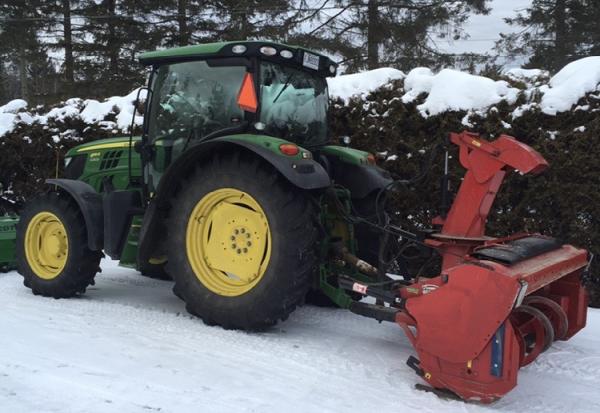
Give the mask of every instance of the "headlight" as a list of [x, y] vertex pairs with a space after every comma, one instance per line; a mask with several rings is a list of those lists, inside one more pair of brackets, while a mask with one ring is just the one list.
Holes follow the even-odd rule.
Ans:
[[232, 52], [237, 54], [241, 54], [245, 52], [247, 49], [245, 45], [236, 45], [232, 47]]
[[276, 54], [277, 52], [277, 50], [275, 48], [267, 46], [264, 46], [260, 48], [260, 52], [265, 55], [268, 56], [272, 56]]

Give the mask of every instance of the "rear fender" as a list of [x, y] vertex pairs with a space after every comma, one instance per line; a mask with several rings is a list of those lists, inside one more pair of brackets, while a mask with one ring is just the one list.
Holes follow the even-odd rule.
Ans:
[[84, 218], [87, 234], [89, 249], [93, 251], [103, 250], [103, 236], [104, 232], [103, 225], [103, 218], [102, 197], [88, 184], [79, 180], [63, 179], [47, 179], [46, 183], [59, 188], [73, 199], [77, 204]]

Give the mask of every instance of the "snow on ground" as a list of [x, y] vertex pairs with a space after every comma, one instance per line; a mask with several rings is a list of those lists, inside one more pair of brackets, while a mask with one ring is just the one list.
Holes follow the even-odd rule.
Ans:
[[447, 111], [470, 110], [484, 110], [504, 99], [511, 103], [515, 102], [520, 89], [513, 88], [505, 81], [495, 81], [488, 78], [446, 68], [435, 75], [429, 68], [415, 68], [406, 77], [404, 85], [406, 92], [402, 99], [405, 103], [413, 101], [420, 95], [424, 93], [428, 95], [424, 103], [417, 107], [423, 116], [435, 115]]
[[340, 98], [347, 102], [352, 96], [360, 96], [373, 91], [393, 80], [405, 78], [405, 74], [401, 71], [393, 68], [380, 68], [373, 70], [359, 73], [344, 75], [332, 78], [328, 78], [328, 86], [330, 96]]
[[508, 412], [600, 412], [600, 310], [590, 310], [588, 327], [568, 342], [556, 343], [532, 365], [520, 371], [518, 387], [497, 403], [486, 406], [443, 400], [413, 388], [420, 380], [404, 363], [413, 350], [399, 327], [359, 317], [343, 310], [306, 306], [295, 312], [288, 321], [267, 332], [251, 334], [207, 326], [185, 313], [183, 305], [171, 292], [171, 282], [142, 278], [134, 271], [117, 267], [114, 262], [104, 261], [96, 283], [82, 298], [55, 300], [32, 295], [15, 272], [0, 275], [0, 300], [3, 304], [0, 314], [0, 410], [4, 412], [108, 412], [343, 412]]
[[567, 65], [554, 76], [550, 80], [549, 87], [545, 86], [541, 89], [544, 94], [542, 98], [541, 105], [542, 111], [547, 114], [554, 115], [558, 112], [562, 112], [570, 110], [578, 101], [583, 96], [587, 93], [599, 90], [600, 78], [600, 56], [591, 56], [573, 62]]

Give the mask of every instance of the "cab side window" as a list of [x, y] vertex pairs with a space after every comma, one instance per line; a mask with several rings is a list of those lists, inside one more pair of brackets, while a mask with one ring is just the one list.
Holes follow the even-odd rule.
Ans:
[[211, 67], [204, 61], [195, 61], [165, 65], [159, 68], [153, 83], [153, 94], [149, 124], [149, 137], [152, 142], [162, 141], [188, 141], [201, 138], [217, 130], [236, 125], [243, 120], [243, 112], [237, 104], [236, 99], [246, 70], [245, 66], [225, 66]]

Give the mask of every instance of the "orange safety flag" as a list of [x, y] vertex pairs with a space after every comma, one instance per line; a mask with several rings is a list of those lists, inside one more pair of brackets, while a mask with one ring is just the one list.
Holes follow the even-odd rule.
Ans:
[[254, 84], [253, 77], [251, 73], [246, 73], [244, 78], [237, 98], [237, 102], [240, 108], [246, 111], [255, 113], [258, 108], [258, 102]]

